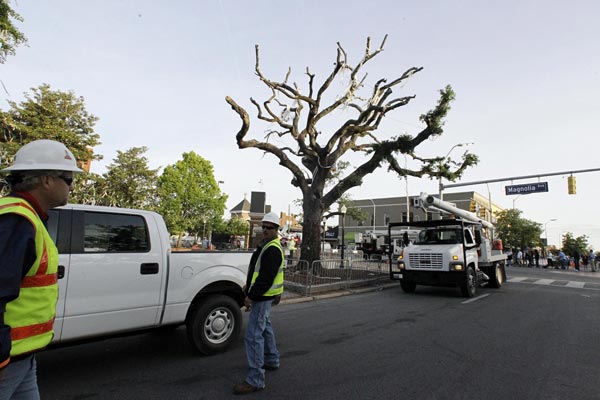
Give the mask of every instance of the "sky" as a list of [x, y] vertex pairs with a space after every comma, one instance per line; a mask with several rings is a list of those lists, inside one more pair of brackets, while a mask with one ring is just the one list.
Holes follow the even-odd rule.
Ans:
[[[235, 139], [241, 121], [224, 100], [229, 95], [252, 115], [249, 138], [262, 139], [269, 127], [257, 123], [250, 96], [262, 102], [270, 95], [254, 73], [256, 43], [260, 46], [260, 64], [265, 77], [281, 81], [290, 67], [290, 79], [306, 91], [306, 66], [320, 84], [332, 70], [338, 41], [354, 65], [364, 54], [367, 36], [375, 49], [388, 34], [383, 52], [365, 66], [367, 92], [379, 78], [395, 79], [411, 66], [425, 68], [393, 92], [396, 97], [416, 95], [415, 99], [384, 119], [379, 133], [383, 139], [400, 134], [415, 134], [424, 128], [418, 117], [435, 106], [441, 89], [450, 83], [457, 95], [445, 123], [443, 135], [420, 145], [416, 152], [423, 157], [450, 155], [459, 158], [466, 147], [481, 160], [455, 183], [600, 168], [600, 40], [600, 2], [593, 0], [419, 1], [254, 1], [52, 0], [12, 0], [11, 5], [25, 20], [17, 25], [29, 41], [0, 67], [0, 79], [7, 90], [0, 92], [0, 109], [9, 109], [6, 100], [21, 101], [29, 90], [46, 82], [55, 90], [71, 91], [84, 98], [87, 110], [99, 118], [95, 128], [102, 144], [93, 149], [105, 159], [92, 165], [92, 172], [102, 173], [118, 152], [145, 145], [150, 166], [156, 169], [179, 161], [184, 152], [193, 151], [210, 161], [223, 191], [229, 196], [226, 208], [231, 209], [253, 191], [265, 191], [273, 211], [300, 212], [294, 201], [302, 196], [298, 189], [290, 185], [291, 173], [277, 164], [275, 157], [255, 149], [238, 149]], [[546, 226], [549, 244], [557, 244], [564, 232], [588, 236], [591, 245], [600, 250], [600, 213], [595, 207], [600, 196], [599, 172], [577, 173], [577, 195], [567, 194], [567, 175], [453, 188], [445, 192], [475, 190], [502, 207], [521, 209], [524, 217]], [[438, 192], [437, 182], [427, 178], [402, 180], [383, 169], [365, 178], [363, 185], [350, 191], [353, 199], [381, 198]], [[539, 182], [548, 182], [549, 192], [517, 196], [505, 196], [505, 185]], [[355, 116], [350, 108], [336, 111], [324, 132]], [[330, 85], [333, 96], [341, 94], [348, 82], [346, 76]], [[358, 166], [361, 158], [350, 158], [351, 165]]]

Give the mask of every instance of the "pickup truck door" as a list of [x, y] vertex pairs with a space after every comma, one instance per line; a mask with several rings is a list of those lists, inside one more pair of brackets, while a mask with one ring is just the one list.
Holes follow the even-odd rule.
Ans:
[[64, 300], [63, 320], [60, 340], [76, 339], [154, 326], [159, 322], [163, 282], [166, 277], [166, 261], [155, 221], [138, 214], [119, 211], [88, 211], [73, 209], [71, 227], [72, 234], [70, 258], [65, 266], [66, 271], [67, 285]]

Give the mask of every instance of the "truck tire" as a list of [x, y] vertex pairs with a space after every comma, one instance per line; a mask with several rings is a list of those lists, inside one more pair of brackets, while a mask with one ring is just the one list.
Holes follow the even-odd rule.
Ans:
[[408, 281], [401, 280], [400, 283], [401, 289], [406, 293], [412, 293], [415, 291], [416, 287], [416, 283]]
[[473, 266], [468, 266], [466, 272], [466, 279], [464, 283], [460, 287], [461, 293], [464, 297], [468, 297], [470, 298], [475, 296], [477, 291], [477, 278]]
[[203, 299], [192, 307], [188, 316], [186, 324], [188, 339], [193, 346], [201, 353], [205, 355], [212, 355], [226, 350], [240, 335], [242, 326], [242, 313], [240, 308], [236, 301], [230, 297], [225, 295], [212, 295]]
[[492, 273], [489, 277], [488, 287], [495, 288], [500, 288], [502, 285], [504, 281], [504, 276], [503, 265], [498, 263], [493, 266]]

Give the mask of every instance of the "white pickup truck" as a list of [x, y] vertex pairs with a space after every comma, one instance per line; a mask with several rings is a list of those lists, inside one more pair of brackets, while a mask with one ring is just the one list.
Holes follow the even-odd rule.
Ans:
[[68, 205], [50, 211], [48, 229], [59, 250], [59, 290], [53, 344], [114, 335], [166, 326], [186, 325], [189, 341], [202, 354], [213, 354], [224, 350], [240, 336], [242, 325], [243, 288], [251, 252], [171, 252], [168, 231], [160, 214], [148, 211], [81, 205]]

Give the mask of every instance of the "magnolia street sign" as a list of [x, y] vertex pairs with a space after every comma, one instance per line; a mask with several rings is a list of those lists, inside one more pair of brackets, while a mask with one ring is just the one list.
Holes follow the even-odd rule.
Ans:
[[538, 182], [536, 183], [526, 184], [505, 186], [505, 191], [506, 195], [519, 195], [532, 193], [543, 192], [548, 192], [548, 182]]

